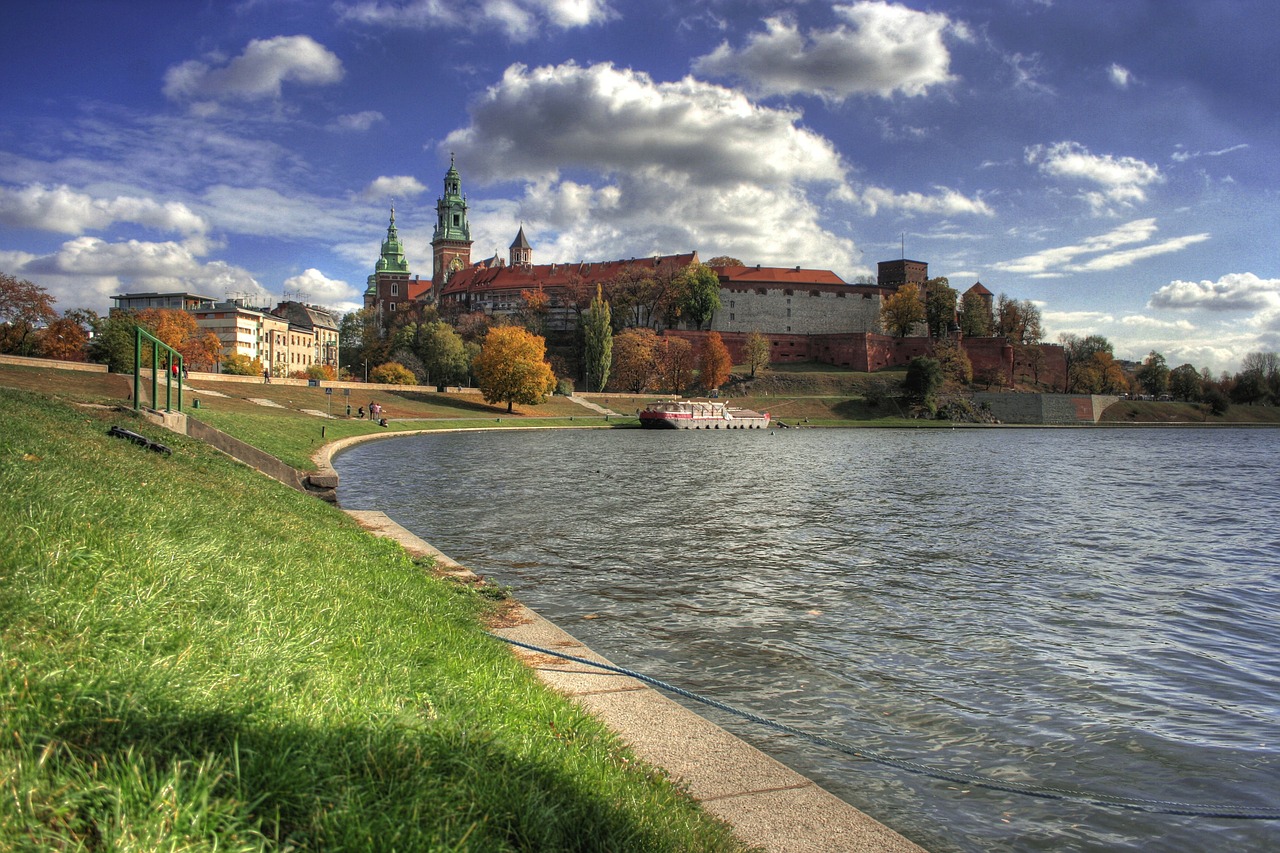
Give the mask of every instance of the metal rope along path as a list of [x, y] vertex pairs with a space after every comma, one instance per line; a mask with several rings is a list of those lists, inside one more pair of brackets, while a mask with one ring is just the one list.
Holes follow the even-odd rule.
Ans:
[[844, 743], [822, 735], [817, 735], [698, 694], [632, 670], [567, 654], [553, 650], [490, 634], [494, 639], [532, 651], [627, 676], [666, 691], [785, 733], [790, 734], [854, 757], [897, 769], [941, 780], [971, 785], [996, 791], [1053, 800], [1071, 801], [1096, 806], [1172, 815], [1244, 820], [1280, 820], [1280, 807], [1269, 806], [1257, 807], [1211, 804], [1197, 804], [1125, 797], [1091, 792], [994, 781], [968, 773], [936, 769], [919, 763], [888, 757]]

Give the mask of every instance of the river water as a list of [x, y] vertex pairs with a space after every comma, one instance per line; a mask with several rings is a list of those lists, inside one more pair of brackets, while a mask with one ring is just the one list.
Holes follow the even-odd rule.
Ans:
[[[1177, 429], [645, 431], [544, 431], [449, 433], [367, 443], [339, 456], [340, 501], [347, 508], [379, 509], [483, 576], [512, 587], [520, 599], [618, 664], [817, 734], [893, 758], [1015, 783], [1153, 800], [1280, 809], [1280, 430]], [[1008, 794], [907, 773], [691, 704], [690, 706], [931, 851], [1280, 851], [1280, 822], [1173, 816]]]

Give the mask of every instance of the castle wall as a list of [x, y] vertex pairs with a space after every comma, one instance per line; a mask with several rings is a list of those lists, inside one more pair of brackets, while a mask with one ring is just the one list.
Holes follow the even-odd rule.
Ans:
[[814, 335], [880, 331], [881, 298], [879, 289], [847, 286], [816, 285], [808, 287], [801, 285], [787, 287], [762, 285], [757, 287], [722, 287], [720, 291], [721, 308], [712, 317], [711, 329], [723, 333], [758, 331], [770, 335]]
[[977, 393], [973, 398], [975, 403], [987, 406], [1002, 423], [1045, 425], [1063, 425], [1092, 424], [1097, 422], [1105, 408], [1118, 400], [1117, 396], [1103, 395], [1038, 394], [1015, 393]]

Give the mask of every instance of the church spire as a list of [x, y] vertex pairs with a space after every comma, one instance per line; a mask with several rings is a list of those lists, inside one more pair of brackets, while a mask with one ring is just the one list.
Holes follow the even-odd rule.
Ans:
[[432, 242], [434, 261], [433, 284], [437, 291], [454, 271], [470, 266], [470, 251], [472, 243], [467, 215], [468, 207], [465, 197], [462, 193], [460, 175], [456, 167], [454, 156], [451, 151], [449, 168], [444, 179], [444, 195], [437, 200], [437, 220], [433, 234]]
[[382, 242], [380, 257], [375, 266], [375, 272], [387, 271], [408, 273], [408, 265], [405, 257], [403, 245], [399, 238], [395, 223], [395, 217], [394, 206], [391, 206], [390, 221], [387, 231], [387, 238]]

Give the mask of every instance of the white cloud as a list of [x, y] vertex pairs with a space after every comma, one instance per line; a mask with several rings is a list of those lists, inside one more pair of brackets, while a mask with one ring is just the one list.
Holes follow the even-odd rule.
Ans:
[[[471, 125], [450, 134], [439, 147], [454, 152], [464, 181], [523, 181], [527, 188], [518, 215], [542, 239], [533, 245], [538, 262], [568, 262], [694, 250], [714, 254], [729, 253], [761, 263], [822, 265], [848, 270], [858, 252], [852, 242], [827, 231], [819, 206], [806, 191], [812, 183], [847, 192], [844, 163], [828, 140], [800, 126], [797, 112], [762, 108], [733, 90], [691, 79], [659, 84], [644, 74], [607, 65], [583, 67], [570, 63], [531, 70], [516, 64], [471, 107]], [[488, 233], [482, 216], [471, 220], [479, 253], [488, 254], [490, 246], [507, 247], [515, 233]]]
[[361, 132], [368, 131], [373, 125], [386, 121], [385, 117], [381, 112], [374, 110], [369, 110], [356, 113], [338, 116], [330, 125], [331, 129], [344, 131]]
[[1121, 318], [1119, 322], [1127, 327], [1145, 330], [1160, 331], [1189, 332], [1194, 331], [1195, 327], [1190, 321], [1183, 319], [1172, 321], [1164, 320], [1143, 315], [1131, 314]]
[[833, 6], [835, 13], [849, 22], [831, 29], [801, 34], [794, 22], [781, 16], [765, 19], [765, 32], [753, 34], [742, 49], [736, 51], [726, 42], [693, 63], [694, 71], [705, 75], [741, 79], [756, 92], [766, 95], [812, 94], [838, 102], [855, 95], [876, 95], [887, 99], [896, 94], [921, 97], [933, 87], [951, 83], [950, 56], [944, 40], [945, 34], [968, 40], [968, 29], [940, 13], [927, 13], [876, 0]]
[[0, 254], [0, 260], [9, 265], [7, 271], [16, 276], [29, 278], [49, 290], [62, 310], [83, 307], [105, 312], [110, 296], [123, 292], [187, 290], [214, 297], [223, 297], [230, 294], [243, 295], [265, 304], [271, 296], [246, 270], [219, 260], [202, 262], [187, 246], [173, 242], [149, 242], [133, 240], [112, 243], [95, 237], [81, 236], [66, 242], [54, 253], [42, 256], [13, 253]]
[[[1208, 233], [1188, 235], [1129, 249], [1116, 251], [1122, 246], [1145, 242], [1158, 231], [1155, 219], [1142, 219], [1130, 222], [1103, 234], [1088, 238], [1080, 244], [1052, 248], [1009, 261], [994, 264], [994, 269], [1040, 277], [1058, 276], [1065, 273], [1106, 271], [1126, 267], [1150, 257], [1176, 252], [1209, 239]], [[1075, 260], [1082, 255], [1096, 255], [1080, 263]]]
[[345, 305], [350, 303], [363, 292], [344, 281], [329, 278], [315, 268], [308, 268], [303, 273], [286, 279], [282, 285], [286, 297], [311, 304], [330, 306]]
[[1252, 273], [1231, 273], [1221, 277], [1216, 281], [1191, 282], [1176, 280], [1162, 287], [1152, 295], [1149, 305], [1155, 308], [1178, 309], [1201, 309], [1218, 312], [1235, 311], [1280, 310], [1280, 279], [1263, 279]]
[[1114, 63], [1108, 67], [1108, 75], [1111, 81], [1117, 88], [1126, 89], [1132, 84], [1133, 80], [1132, 73], [1126, 68], [1118, 64]]
[[1164, 178], [1158, 167], [1136, 158], [1093, 154], [1083, 145], [1069, 140], [1046, 146], [1036, 145], [1026, 149], [1026, 162], [1038, 166], [1041, 173], [1051, 177], [1097, 184], [1102, 190], [1081, 194], [1098, 213], [1105, 212], [1109, 203], [1128, 208], [1146, 200], [1146, 187], [1163, 182]]
[[371, 199], [401, 198], [419, 195], [425, 191], [426, 187], [414, 177], [402, 175], [398, 176], [380, 176], [370, 183], [361, 194], [366, 198]]
[[912, 213], [920, 213], [944, 215], [968, 215], [994, 216], [994, 211], [980, 198], [970, 198], [955, 190], [945, 187], [936, 187], [933, 195], [925, 195], [917, 192], [899, 193], [881, 187], [871, 187], [861, 192], [861, 200], [870, 215], [876, 215], [880, 208], [884, 208]]
[[280, 97], [283, 83], [287, 81], [308, 84], [332, 84], [342, 79], [344, 72], [341, 61], [331, 51], [307, 36], [278, 36], [270, 39], [256, 39], [250, 42], [242, 54], [228, 61], [223, 56], [211, 57], [209, 61], [191, 60], [169, 68], [164, 75], [163, 93], [171, 99], [181, 101], [257, 100]]
[[607, 0], [476, 0], [466, 3], [443, 0], [408, 0], [404, 2], [385, 2], [379, 0], [337, 5], [341, 19], [370, 25], [412, 29], [449, 28], [481, 33], [497, 30], [511, 41], [522, 42], [534, 38], [546, 28], [566, 30], [598, 24], [613, 18], [614, 14]]
[[1218, 157], [1238, 151], [1248, 149], [1250, 145], [1242, 143], [1218, 150], [1189, 152], [1185, 151], [1176, 151], [1171, 156], [1172, 160], [1179, 163], [1202, 157]]
[[207, 223], [184, 204], [173, 202], [161, 203], [149, 198], [122, 196], [106, 199], [75, 191], [65, 185], [49, 188], [33, 184], [20, 188], [0, 188], [0, 221], [10, 225], [68, 234], [81, 234], [89, 230], [101, 230], [121, 222], [133, 223], [163, 231], [170, 231], [191, 236], [203, 235], [208, 229]]

